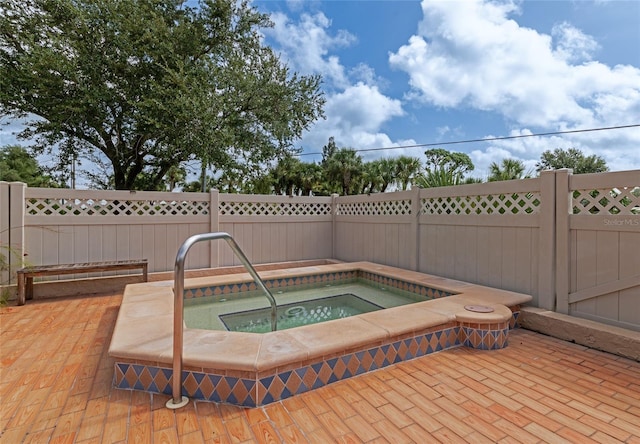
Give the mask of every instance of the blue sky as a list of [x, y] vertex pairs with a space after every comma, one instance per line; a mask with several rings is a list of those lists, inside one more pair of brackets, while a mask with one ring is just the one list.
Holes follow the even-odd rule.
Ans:
[[[338, 146], [359, 149], [382, 148], [615, 126], [640, 124], [640, 1], [485, 1], [481, 0], [369, 1], [279, 1], [253, 0], [254, 7], [271, 14], [275, 27], [265, 31], [265, 41], [276, 49], [293, 69], [303, 74], [322, 74], [327, 101], [326, 120], [317, 122], [298, 144], [304, 151], [303, 161], [319, 161], [322, 147], [332, 135]], [[486, 177], [489, 163], [508, 157], [520, 159], [532, 170], [544, 150], [575, 147], [604, 158], [612, 170], [640, 169], [640, 128], [443, 146], [450, 150], [468, 153], [476, 166], [475, 177]], [[360, 153], [367, 160], [404, 154], [424, 158], [425, 147], [386, 150]]]
[[[572, 130], [640, 124], [640, 1], [596, 0], [555, 1], [415, 0], [344, 1], [294, 0], [286, 1], [254, 0], [252, 5], [271, 16], [275, 27], [263, 30], [266, 43], [275, 48], [294, 71], [304, 74], [321, 74], [327, 101], [325, 109], [326, 119], [316, 123], [296, 145], [302, 148], [304, 161], [320, 161], [322, 148], [333, 135], [338, 146], [361, 150]], [[640, 169], [640, 127], [630, 129], [442, 146], [450, 150], [468, 153], [475, 164], [474, 176], [486, 179], [489, 164], [508, 157], [522, 160], [532, 171], [544, 150], [574, 147], [604, 157], [611, 170]], [[424, 147], [361, 152], [364, 160], [402, 155], [424, 158]], [[0, 146], [16, 142], [13, 134], [20, 125], [0, 126]]]

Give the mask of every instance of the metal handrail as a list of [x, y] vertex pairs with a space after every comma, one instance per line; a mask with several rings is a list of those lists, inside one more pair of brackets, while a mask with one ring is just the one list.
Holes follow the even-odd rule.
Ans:
[[184, 264], [187, 253], [192, 245], [199, 242], [224, 239], [245, 267], [260, 289], [266, 294], [271, 306], [271, 322], [272, 332], [277, 330], [277, 308], [275, 299], [234, 239], [227, 232], [216, 232], [194, 235], [188, 238], [179, 249], [176, 256], [174, 271], [174, 317], [173, 340], [173, 367], [172, 398], [165, 405], [171, 409], [176, 409], [188, 404], [188, 398], [182, 395], [182, 365], [184, 302]]

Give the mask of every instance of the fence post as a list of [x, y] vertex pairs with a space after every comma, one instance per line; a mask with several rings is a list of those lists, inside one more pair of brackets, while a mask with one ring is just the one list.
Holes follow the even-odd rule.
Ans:
[[570, 285], [570, 232], [569, 217], [571, 213], [571, 205], [572, 197], [569, 183], [572, 170], [568, 169], [562, 169], [555, 172], [556, 194], [556, 272], [556, 311], [565, 314], [569, 314], [569, 305], [568, 300]]
[[550, 170], [546, 171], [542, 171], [539, 178], [540, 182], [540, 193], [541, 199], [540, 212], [538, 266], [538, 307], [553, 311], [556, 305], [555, 294], [555, 282], [556, 264], [555, 255], [556, 229], [555, 225], [556, 221], [556, 175], [554, 171]]
[[[209, 231], [211, 233], [220, 231], [219, 222], [219, 191], [216, 189], [210, 189], [210, 196], [209, 206], [210, 218], [210, 226]], [[209, 268], [216, 268], [220, 266], [219, 251], [220, 242], [208, 242], [210, 251]]]
[[419, 271], [420, 261], [420, 231], [419, 220], [421, 208], [420, 193], [420, 187], [412, 188], [413, 193], [410, 218], [411, 216], [411, 232], [413, 233], [414, 237], [413, 256], [410, 263], [410, 268], [415, 271]]
[[26, 184], [19, 182], [0, 182], [0, 244], [2, 248], [0, 252], [4, 257], [6, 268], [2, 273], [0, 282], [3, 284], [11, 284], [14, 280], [14, 274], [16, 270], [22, 267], [24, 254], [24, 204]]
[[340, 195], [333, 193], [331, 196], [331, 213], [332, 217], [331, 240], [331, 255], [332, 259], [336, 259], [335, 255], [336, 255], [337, 230], [336, 215], [337, 217], [337, 199]]
[[10, 228], [9, 223], [10, 214], [9, 201], [9, 192], [10, 190], [8, 182], [0, 181], [0, 258], [7, 267], [0, 268], [0, 285], [2, 285], [10, 283], [11, 277], [9, 272], [10, 260], [8, 253], [9, 239], [9, 232]]

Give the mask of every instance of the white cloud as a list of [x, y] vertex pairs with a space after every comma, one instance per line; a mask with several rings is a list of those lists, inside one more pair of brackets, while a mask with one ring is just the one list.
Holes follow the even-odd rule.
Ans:
[[555, 55], [568, 62], [575, 62], [588, 61], [592, 60], [592, 55], [599, 47], [598, 43], [592, 37], [587, 35], [567, 22], [564, 22], [555, 26], [552, 31], [552, 35], [556, 41], [556, 46]]
[[336, 116], [336, 125], [347, 131], [375, 131], [386, 121], [395, 116], [401, 116], [403, 113], [400, 101], [383, 95], [376, 86], [366, 85], [362, 82], [346, 88], [343, 92], [333, 95], [329, 100], [326, 106], [327, 115]]
[[[462, 109], [469, 108], [500, 114], [511, 127], [536, 128], [538, 132], [548, 132], [614, 126], [640, 123], [640, 68], [627, 65], [608, 66], [592, 59], [599, 46], [595, 39], [565, 21], [555, 26], [551, 35], [521, 26], [514, 20], [520, 12], [517, 4], [509, 1], [422, 1], [423, 16], [417, 35], [411, 36], [407, 43], [389, 56], [390, 66], [408, 73], [411, 90], [406, 97], [417, 102], [437, 107]], [[503, 157], [519, 158], [533, 165], [545, 149], [576, 147], [588, 155], [595, 154], [603, 156], [612, 170], [628, 169], [630, 165], [640, 165], [640, 130], [636, 129], [596, 133], [574, 134], [560, 137], [530, 138], [491, 143], [486, 149], [472, 151], [472, 157], [479, 171], [486, 169], [492, 161], [500, 162]]]
[[480, 110], [496, 112], [521, 125], [549, 127], [574, 127], [612, 124], [611, 113], [625, 115], [631, 107], [637, 106], [637, 101], [629, 100], [640, 92], [640, 69], [629, 66], [618, 66], [611, 68], [596, 61], [572, 66], [571, 60], [588, 58], [597, 45], [595, 41], [567, 23], [556, 27], [557, 46], [554, 51], [552, 37], [521, 26], [507, 16], [518, 9], [511, 3], [497, 3], [476, 0], [467, 2], [447, 1], [422, 1], [424, 17], [419, 28], [421, 34], [412, 36], [406, 44], [390, 55], [389, 62], [394, 67], [408, 73], [412, 90], [411, 97], [429, 104], [445, 107], [470, 106]]
[[334, 137], [338, 146], [365, 148], [371, 148], [397, 146], [399, 143], [392, 141], [388, 135], [380, 131], [381, 127], [392, 118], [402, 116], [404, 112], [399, 100], [390, 98], [381, 93], [377, 87], [360, 82], [346, 88], [342, 91], [328, 96], [325, 108], [327, 119], [316, 123], [313, 129], [302, 140], [302, 147], [320, 147], [326, 144], [330, 136]]
[[[489, 171], [489, 165], [493, 162], [499, 163], [505, 158], [511, 158], [523, 161], [527, 170], [535, 172], [535, 166], [544, 151], [552, 151], [558, 148], [566, 150], [570, 148], [577, 148], [587, 156], [595, 155], [604, 158], [610, 170], [614, 171], [627, 170], [634, 165], [640, 165], [640, 150], [633, 147], [640, 146], [640, 128], [629, 128], [611, 131], [600, 131], [540, 137], [536, 136], [513, 139], [491, 141], [486, 148], [473, 150], [470, 154], [475, 166], [473, 177], [487, 178]], [[534, 134], [530, 129], [512, 130], [508, 136], [530, 136]]]
[[335, 35], [331, 35], [326, 31], [332, 23], [322, 12], [311, 15], [306, 13], [301, 15], [300, 23], [291, 22], [289, 17], [282, 13], [275, 13], [270, 16], [274, 24], [273, 28], [264, 30], [265, 35], [275, 40], [283, 56], [293, 67], [295, 71], [305, 74], [321, 74], [324, 80], [338, 87], [345, 87], [349, 84], [345, 70], [338, 57], [330, 55], [330, 50], [351, 45], [355, 42], [356, 37], [345, 31], [338, 31]]
[[[401, 101], [385, 95], [379, 88], [386, 82], [377, 76], [375, 70], [365, 63], [360, 63], [348, 70], [336, 55], [332, 55], [332, 51], [342, 47], [348, 47], [356, 42], [356, 37], [344, 30], [331, 30], [331, 21], [321, 12], [313, 14], [303, 13], [298, 22], [294, 22], [286, 15], [278, 13], [271, 15], [275, 25], [273, 29], [265, 31], [265, 35], [276, 42], [283, 58], [289, 62], [295, 70], [304, 74], [321, 74], [326, 97], [325, 112], [327, 119], [316, 122], [312, 129], [303, 136], [300, 145], [309, 151], [319, 151], [327, 142], [330, 137], [334, 137], [337, 145], [341, 147], [371, 148], [396, 146], [405, 142], [395, 142], [380, 128], [391, 119], [404, 115]], [[365, 159], [374, 155], [363, 153]], [[386, 153], [375, 152], [377, 157]], [[415, 144], [414, 140], [408, 142]]]

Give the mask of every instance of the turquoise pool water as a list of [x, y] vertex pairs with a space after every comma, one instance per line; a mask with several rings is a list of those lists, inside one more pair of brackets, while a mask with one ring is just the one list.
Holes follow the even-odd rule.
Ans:
[[[380, 285], [364, 279], [358, 278], [339, 283], [308, 285], [301, 287], [290, 287], [280, 290], [271, 289], [278, 306], [278, 330], [352, 316], [371, 311], [427, 300], [429, 298], [414, 293]], [[184, 300], [184, 319], [187, 327], [200, 329], [238, 331], [262, 333], [271, 331], [270, 318], [270, 306], [264, 294], [258, 291], [247, 291], [228, 295], [224, 298], [216, 297], [201, 297]]]
[[[278, 330], [282, 330], [337, 319], [343, 318], [381, 309], [381, 307], [352, 294], [345, 294], [306, 301], [289, 303], [277, 307], [277, 324]], [[271, 331], [271, 308], [263, 308], [235, 313], [220, 315], [221, 320], [229, 331], [238, 331], [258, 333], [263, 333]]]

